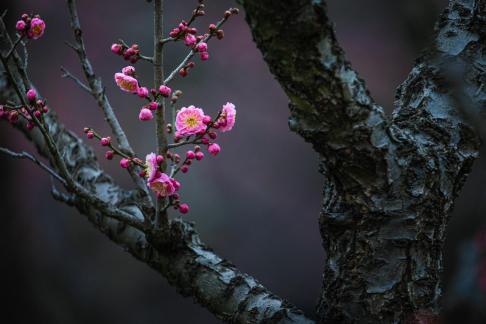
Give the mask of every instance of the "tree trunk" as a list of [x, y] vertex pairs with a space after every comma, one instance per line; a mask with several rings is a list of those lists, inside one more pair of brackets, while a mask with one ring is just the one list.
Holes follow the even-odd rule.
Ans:
[[332, 25], [327, 16], [324, 2], [306, 0], [282, 1], [243, 0], [247, 18], [255, 40], [271, 70], [290, 98], [290, 128], [305, 138], [321, 156], [321, 172], [325, 177], [323, 208], [320, 218], [320, 229], [327, 258], [324, 268], [323, 285], [318, 307], [319, 321], [330, 323], [404, 323], [436, 318], [440, 311], [442, 256], [448, 215], [478, 153], [480, 141], [474, 121], [485, 104], [486, 95], [482, 87], [485, 81], [485, 36], [486, 0], [453, 0], [440, 19], [435, 43], [417, 63], [407, 79], [398, 89], [395, 112], [389, 119], [369, 96], [363, 82], [350, 67], [337, 43]]

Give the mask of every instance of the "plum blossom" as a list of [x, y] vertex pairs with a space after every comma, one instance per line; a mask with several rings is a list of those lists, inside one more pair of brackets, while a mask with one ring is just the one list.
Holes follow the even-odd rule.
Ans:
[[157, 156], [155, 153], [151, 153], [146, 156], [146, 164], [145, 162], [146, 167], [146, 171], [147, 181], [149, 182], [153, 181], [156, 177], [158, 173], [159, 169], [157, 158]]
[[41, 37], [44, 33], [46, 26], [45, 22], [41, 19], [37, 17], [36, 17], [31, 20], [30, 24], [30, 28], [27, 34], [28, 37], [33, 39], [35, 40]]
[[203, 122], [204, 116], [205, 116], [203, 110], [192, 105], [188, 107], [184, 107], [177, 113], [175, 125], [176, 127], [176, 136], [178, 137], [189, 136], [197, 134], [205, 131], [207, 127]]
[[148, 182], [149, 187], [160, 197], [166, 197], [171, 195], [175, 193], [176, 189], [176, 188], [173, 181], [167, 174], [159, 172], [157, 177]]
[[218, 124], [220, 125], [219, 129], [221, 132], [225, 132], [230, 131], [233, 127], [235, 123], [236, 116], [236, 112], [235, 105], [229, 102], [227, 102], [223, 107], [221, 113], [221, 114], [218, 120]]
[[142, 108], [139, 114], [139, 119], [142, 121], [148, 121], [153, 119], [153, 115], [151, 110], [146, 108]]
[[132, 93], [137, 93], [139, 87], [138, 86], [138, 81], [134, 78], [123, 73], [115, 73], [115, 81], [121, 90]]
[[216, 156], [221, 150], [220, 146], [216, 143], [213, 143], [208, 146], [208, 151], [211, 155]]
[[184, 42], [186, 46], [192, 46], [196, 43], [197, 39], [195, 36], [189, 33], [185, 36]]
[[136, 71], [134, 67], [132, 66], [127, 66], [122, 69], [122, 73], [129, 76], [134, 76]]

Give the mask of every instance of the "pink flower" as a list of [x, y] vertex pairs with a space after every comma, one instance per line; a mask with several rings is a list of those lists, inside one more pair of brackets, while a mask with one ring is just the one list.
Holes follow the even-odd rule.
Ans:
[[196, 42], [197, 40], [195, 36], [191, 34], [188, 33], [185, 37], [184, 42], [186, 46], [193, 46]]
[[176, 189], [172, 180], [167, 174], [163, 173], [159, 173], [157, 177], [148, 182], [149, 187], [160, 197], [166, 197], [171, 195], [175, 193]]
[[197, 158], [195, 159], [199, 161], [202, 160], [204, 157], [204, 153], [200, 151], [197, 151], [195, 157]]
[[209, 59], [209, 55], [208, 52], [200, 52], [200, 59], [203, 61], [205, 61]]
[[230, 131], [233, 127], [235, 123], [236, 113], [235, 105], [229, 102], [228, 102], [224, 105], [223, 106], [222, 111], [220, 117], [219, 116], [218, 122], [220, 125], [219, 129], [221, 132], [225, 132]]
[[26, 25], [25, 21], [22, 20], [18, 20], [20, 21], [17, 21], [16, 25], [16, 29], [19, 31], [23, 31], [25, 29]]
[[112, 43], [111, 50], [112, 52], [119, 55], [122, 54], [122, 50], [123, 48], [121, 44], [115, 43], [113, 45]]
[[220, 146], [216, 143], [213, 143], [208, 146], [208, 151], [211, 155], [216, 156], [221, 150]]
[[159, 169], [159, 165], [157, 160], [157, 156], [155, 153], [151, 153], [146, 156], [146, 161], [145, 166], [146, 164], [146, 169], [147, 181], [150, 182], [154, 180], [155, 179]]
[[30, 24], [30, 28], [28, 32], [28, 37], [36, 40], [37, 39], [41, 37], [44, 33], [46, 27], [45, 23], [42, 19], [38, 18], [33, 18]]
[[139, 119], [142, 121], [148, 121], [153, 119], [153, 115], [151, 110], [146, 108], [142, 108], [139, 114]]
[[29, 89], [26, 94], [27, 98], [30, 102], [32, 102], [36, 100], [37, 94], [35, 90], [33, 89]]
[[149, 90], [145, 87], [139, 87], [137, 90], [137, 95], [141, 98], [147, 98], [149, 94]]
[[127, 66], [122, 69], [122, 73], [129, 76], [134, 76], [136, 71], [134, 67], [132, 66]]
[[115, 73], [115, 79], [116, 83], [120, 88], [121, 90], [132, 93], [137, 93], [138, 89], [138, 81], [134, 78], [123, 73]]
[[120, 166], [125, 169], [129, 168], [130, 164], [131, 163], [129, 159], [124, 158], [120, 160]]
[[202, 109], [192, 106], [187, 107], [183, 107], [177, 114], [176, 119], [176, 136], [189, 136], [197, 134], [205, 131], [207, 126], [203, 122], [204, 117], [204, 113]]
[[207, 52], [208, 46], [207, 47], [207, 43], [204, 42], [200, 42], [196, 45], [196, 49], [200, 52]]
[[162, 84], [159, 88], [159, 92], [165, 97], [171, 96], [170, 95], [172, 91], [170, 87], [163, 85]]

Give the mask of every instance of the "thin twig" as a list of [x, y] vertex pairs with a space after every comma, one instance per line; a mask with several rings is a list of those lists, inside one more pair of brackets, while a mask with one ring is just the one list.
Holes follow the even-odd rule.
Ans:
[[[197, 52], [198, 51], [194, 48], [190, 50], [190, 51], [180, 64], [174, 69], [164, 81], [163, 83], [164, 85], [171, 81], [182, 68], [185, 67], [188, 62]], [[224, 17], [217, 23], [215, 31], [216, 30], [217, 30], [226, 22], [228, 18]], [[199, 42], [207, 42], [213, 37], [213, 33], [210, 33], [205, 37]]]
[[[76, 43], [76, 45], [70, 45], [77, 52], [86, 79], [90, 88], [90, 92], [97, 102], [100, 108], [103, 110], [106, 120], [110, 126], [115, 137], [120, 147], [120, 149], [130, 156], [134, 156], [135, 155], [126, 135], [122, 128], [106, 95], [101, 80], [96, 76], [86, 53], [84, 42], [75, 0], [67, 0], [70, 14], [71, 25]], [[137, 169], [134, 167], [129, 167], [128, 171], [135, 184], [142, 190], [145, 199], [147, 203], [151, 204], [149, 191], [145, 182], [138, 175]]]
[[72, 80], [80, 87], [84, 90], [91, 94], [91, 89], [78, 78], [75, 76], [62, 66], [61, 65], [61, 70], [63, 73], [62, 77], [64, 78], [68, 78]]
[[7, 61], [9, 59], [12, 54], [15, 50], [18, 45], [22, 41], [23, 37], [24, 36], [18, 36], [18, 37], [15, 41], [11, 48], [5, 57]]
[[47, 172], [53, 177], [64, 185], [67, 186], [66, 182], [60, 175], [45, 164], [37, 159], [36, 157], [24, 151], [22, 152], [15, 152], [3, 147], [0, 147], [0, 152], [11, 157], [18, 159], [27, 159], [31, 161]]

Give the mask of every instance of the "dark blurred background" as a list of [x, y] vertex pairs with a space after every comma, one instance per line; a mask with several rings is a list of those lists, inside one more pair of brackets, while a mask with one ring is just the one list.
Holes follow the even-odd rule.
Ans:
[[[237, 124], [234, 130], [221, 136], [222, 153], [216, 158], [207, 158], [181, 178], [183, 199], [191, 204], [191, 211], [187, 218], [195, 221], [203, 239], [222, 256], [232, 261], [243, 271], [250, 273], [270, 289], [310, 313], [314, 310], [321, 284], [321, 275], [325, 256], [317, 226], [320, 207], [322, 179], [317, 171], [317, 157], [310, 146], [287, 129], [287, 98], [269, 72], [241, 14], [226, 24], [224, 40], [209, 42], [210, 61], [196, 66], [189, 78], [174, 81], [173, 87], [184, 91], [182, 105], [194, 104], [214, 113], [224, 103], [231, 100], [238, 108]], [[3, 302], [0, 307], [3, 320], [9, 323], [218, 323], [209, 312], [180, 295], [159, 275], [112, 243], [76, 211], [54, 201], [49, 194], [50, 179], [41, 171], [27, 161], [13, 161], [0, 156], [1, 273]], [[335, 22], [338, 38], [353, 66], [365, 80], [374, 97], [389, 113], [393, 106], [395, 88], [405, 79], [420, 51], [431, 41], [434, 23], [446, 4], [446, 0], [328, 0], [330, 15]], [[154, 150], [154, 123], [140, 123], [137, 118], [141, 100], [121, 92], [114, 86], [113, 75], [127, 63], [110, 52], [110, 44], [119, 38], [139, 45], [144, 53], [152, 52], [152, 6], [144, 1], [79, 0], [79, 11], [88, 53], [98, 75], [102, 76], [113, 105], [134, 146], [142, 156]], [[65, 2], [60, 0], [2, 0], [0, 10], [9, 9], [7, 18], [12, 31], [16, 21], [24, 11], [40, 13], [47, 23], [45, 37], [31, 43], [29, 72], [34, 82], [67, 127], [81, 135], [83, 127], [89, 125], [106, 134], [109, 130], [94, 100], [71, 82], [60, 77], [60, 65], [81, 76], [77, 57], [62, 41], [72, 39]], [[480, 230], [484, 227], [486, 162], [482, 159], [477, 163], [457, 203], [449, 228], [445, 259], [445, 319], [452, 324], [457, 317], [464, 323], [485, 322], [486, 264], [484, 260], [486, 237]], [[166, 1], [165, 25], [167, 30], [191, 13], [196, 1]], [[8, 125], [3, 122], [0, 126], [0, 146], [32, 151], [30, 144]], [[217, 20], [225, 9], [236, 4], [231, 1], [207, 0], [206, 14], [196, 25], [203, 28]], [[117, 164], [100, 158], [100, 164], [124, 187], [131, 187], [130, 179]], [[182, 44], [168, 44], [165, 69], [172, 70], [187, 50]], [[136, 67], [145, 85], [151, 81], [150, 65], [140, 61]], [[104, 153], [97, 147], [99, 157]]]

